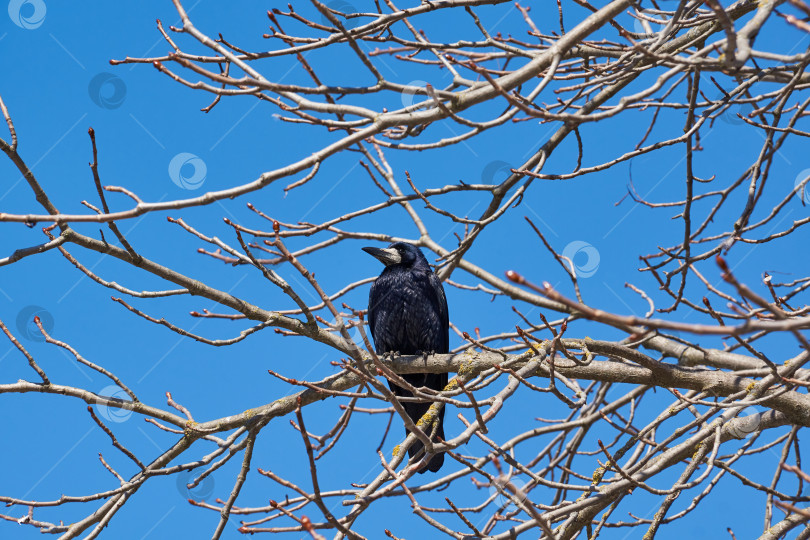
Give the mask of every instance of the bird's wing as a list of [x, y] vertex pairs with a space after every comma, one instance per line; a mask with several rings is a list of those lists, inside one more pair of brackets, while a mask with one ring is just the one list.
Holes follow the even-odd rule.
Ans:
[[442, 342], [440, 347], [435, 351], [443, 353], [449, 352], [449, 314], [447, 302], [444, 290], [441, 282], [435, 273], [430, 272], [428, 280], [430, 285], [434, 292], [437, 300], [437, 307], [441, 329], [440, 333]]
[[387, 272], [383, 272], [372, 285], [369, 296], [368, 321], [376, 352], [382, 354], [393, 351], [406, 352], [410, 349], [408, 342], [403, 337], [405, 330], [403, 326], [402, 314], [403, 296], [409, 289], [401, 287], [397, 276]]
[[369, 297], [367, 318], [368, 320], [369, 328], [372, 338], [376, 341], [375, 333], [376, 313], [377, 303], [376, 299], [377, 293], [377, 282], [375, 281], [372, 285], [369, 292]]

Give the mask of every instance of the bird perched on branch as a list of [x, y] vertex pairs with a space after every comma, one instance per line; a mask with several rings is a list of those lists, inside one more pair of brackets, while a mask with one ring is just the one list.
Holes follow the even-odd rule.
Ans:
[[[441, 282], [432, 270], [420, 249], [409, 243], [397, 242], [384, 249], [367, 247], [361, 248], [386, 266], [371, 288], [369, 298], [368, 319], [376, 353], [382, 355], [392, 353], [404, 355], [443, 353], [449, 352], [449, 323], [447, 302]], [[417, 388], [424, 387], [438, 391], [442, 390], [448, 382], [448, 374], [421, 373], [401, 375], [410, 385]], [[431, 404], [427, 402], [402, 402], [403, 407], [415, 424], [427, 412]], [[423, 473], [427, 470], [437, 472], [443, 464], [444, 454], [433, 456], [427, 466], [418, 472]], [[436, 420], [437, 424], [433, 441], [444, 438], [443, 424], [444, 410], [442, 406]], [[411, 392], [389, 380], [389, 386], [396, 396], [413, 397]], [[423, 448], [423, 444], [418, 441], [409, 448], [409, 457], [413, 459]], [[422, 429], [430, 436], [433, 426], [429, 424]]]

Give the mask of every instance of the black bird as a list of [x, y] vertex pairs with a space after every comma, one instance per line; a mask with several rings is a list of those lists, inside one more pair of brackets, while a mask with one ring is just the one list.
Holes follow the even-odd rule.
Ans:
[[[447, 302], [441, 282], [432, 270], [420, 249], [409, 243], [397, 242], [384, 249], [366, 247], [362, 249], [382, 262], [386, 266], [370, 289], [368, 315], [369, 325], [377, 354], [397, 353], [407, 355], [449, 352], [449, 323]], [[439, 391], [445, 387], [448, 381], [447, 373], [437, 374], [424, 373], [420, 374], [402, 374], [403, 379], [416, 388], [424, 387]], [[431, 403], [402, 402], [403, 408], [415, 423], [428, 411]], [[427, 466], [418, 472], [423, 473], [427, 470], [437, 472], [443, 464], [444, 454], [438, 454], [433, 457]], [[444, 413], [443, 407], [439, 414], [436, 435], [433, 440], [444, 439], [443, 423]], [[389, 386], [396, 396], [411, 397], [412, 393], [389, 381]], [[424, 446], [418, 441], [409, 448], [409, 456], [413, 458]], [[429, 436], [431, 430], [425, 429]]]

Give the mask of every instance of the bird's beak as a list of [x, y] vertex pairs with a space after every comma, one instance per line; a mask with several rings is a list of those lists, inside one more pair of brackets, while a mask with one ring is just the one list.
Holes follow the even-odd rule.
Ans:
[[371, 247], [363, 247], [362, 250], [376, 258], [386, 266], [397, 264], [401, 262], [401, 257], [397, 250], [393, 248], [382, 249]]

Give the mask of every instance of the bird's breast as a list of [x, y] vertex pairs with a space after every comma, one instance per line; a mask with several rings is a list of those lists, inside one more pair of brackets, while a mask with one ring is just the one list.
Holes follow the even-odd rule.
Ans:
[[384, 273], [375, 283], [370, 297], [369, 314], [373, 323], [372, 336], [378, 353], [397, 351], [402, 354], [415, 354], [422, 352], [435, 351], [442, 347], [441, 333], [442, 325], [435, 292], [429, 285], [428, 277], [415, 274]]

